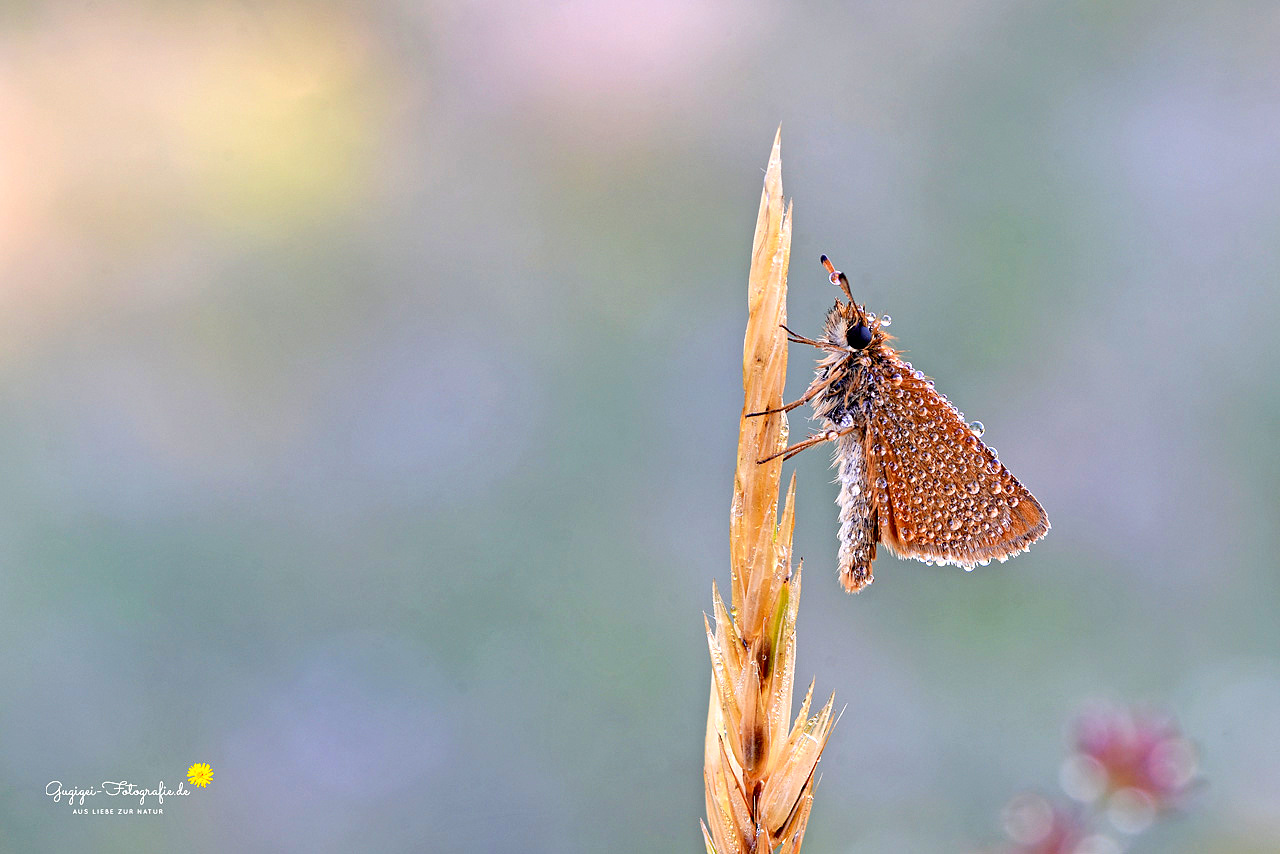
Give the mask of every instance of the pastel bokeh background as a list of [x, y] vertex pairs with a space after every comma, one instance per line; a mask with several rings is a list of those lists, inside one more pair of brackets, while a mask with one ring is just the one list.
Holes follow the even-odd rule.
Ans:
[[[797, 552], [807, 558], [798, 675], [849, 704], [825, 757], [806, 850], [866, 854], [979, 851], [1001, 842], [1000, 809], [1019, 790], [1054, 791], [1070, 718], [1091, 698], [1144, 702], [1172, 712], [1200, 749], [1203, 785], [1187, 811], [1134, 841], [1140, 852], [1250, 854], [1280, 850], [1280, 579], [1277, 575], [1280, 178], [1280, 13], [1270, 3], [1060, 3], [466, 2], [13, 2], [0, 6], [0, 716], [0, 851], [697, 851], [708, 671], [702, 625], [713, 576], [727, 583], [727, 520], [739, 403], [746, 267], [764, 163], [778, 122], [796, 225], [790, 303], [794, 328], [813, 333], [834, 295], [816, 260], [829, 252], [873, 310], [894, 315], [894, 333], [1048, 508], [1055, 529], [1026, 556], [970, 574], [882, 558], [870, 590], [849, 598], [834, 580], [835, 493], [822, 451], [799, 457]], [[76, 816], [44, 795], [45, 783], [178, 782], [191, 762], [209, 762], [214, 782], [152, 817]], [[791, 387], [804, 389], [811, 353], [794, 348]]]

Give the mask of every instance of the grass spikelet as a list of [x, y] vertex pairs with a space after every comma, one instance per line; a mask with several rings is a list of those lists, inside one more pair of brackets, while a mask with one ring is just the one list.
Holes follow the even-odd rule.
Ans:
[[780, 517], [777, 509], [783, 459], [757, 464], [786, 446], [788, 429], [785, 413], [747, 418], [747, 413], [780, 407], [783, 399], [788, 343], [781, 327], [786, 321], [786, 291], [791, 239], [791, 207], [785, 204], [782, 190], [779, 130], [771, 152], [755, 231], [748, 289], [748, 313], [743, 362], [744, 397], [731, 514], [731, 607], [727, 607], [713, 581], [713, 614], [705, 623], [713, 671], [704, 758], [707, 816], [702, 828], [708, 854], [748, 854], [752, 852], [799, 852], [812, 803], [816, 766], [833, 725], [833, 697], [811, 718], [812, 683], [793, 723], [791, 717], [801, 567], [792, 568], [795, 480], [793, 474]]

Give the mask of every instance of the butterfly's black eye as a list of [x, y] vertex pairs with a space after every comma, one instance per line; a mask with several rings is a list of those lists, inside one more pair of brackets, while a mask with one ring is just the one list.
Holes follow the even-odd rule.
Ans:
[[872, 332], [867, 326], [859, 324], [848, 329], [846, 337], [849, 346], [855, 349], [862, 349], [869, 345], [872, 339]]

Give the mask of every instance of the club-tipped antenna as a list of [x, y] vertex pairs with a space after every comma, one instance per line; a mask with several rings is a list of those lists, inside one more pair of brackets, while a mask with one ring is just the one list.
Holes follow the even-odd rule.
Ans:
[[850, 303], [854, 302], [848, 280], [843, 272], [836, 270], [829, 258], [824, 253], [820, 259], [822, 264], [829, 274], [830, 280], [833, 284], [838, 285], [849, 299]]

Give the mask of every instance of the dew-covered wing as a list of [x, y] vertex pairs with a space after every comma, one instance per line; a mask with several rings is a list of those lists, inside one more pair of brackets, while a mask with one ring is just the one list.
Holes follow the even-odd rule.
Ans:
[[901, 362], [877, 388], [879, 400], [870, 408], [867, 438], [868, 478], [877, 510], [880, 540], [898, 555], [933, 562], [969, 567], [992, 560], [1003, 560], [1026, 549], [1048, 532], [1049, 524], [1043, 508], [972, 431], [952, 404], [936, 391], [928, 378]]

